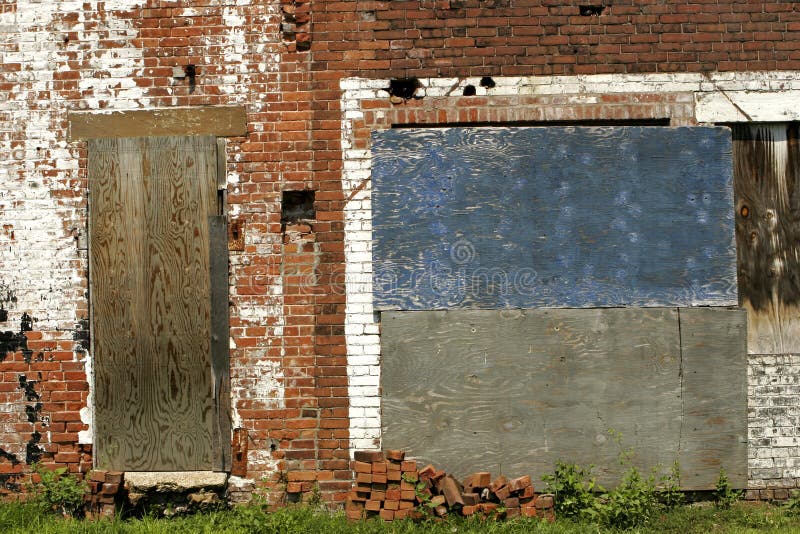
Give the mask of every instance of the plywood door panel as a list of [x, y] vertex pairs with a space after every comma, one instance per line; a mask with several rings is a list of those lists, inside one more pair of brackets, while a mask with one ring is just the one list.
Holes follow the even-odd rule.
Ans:
[[546, 128], [480, 128], [398, 129], [373, 133], [372, 149], [374, 300], [377, 309], [424, 309], [737, 305], [730, 131], [726, 128], [593, 127], [550, 127]]
[[[95, 407], [97, 460], [101, 467], [128, 470], [192, 470], [213, 468], [214, 394], [211, 382], [210, 339], [209, 216], [216, 212], [216, 141], [210, 137], [94, 140], [90, 142], [90, 202], [91, 266], [96, 403]], [[113, 298], [120, 291], [128, 297]], [[128, 273], [120, 279], [118, 272]]]
[[796, 124], [742, 124], [733, 126], [734, 137], [736, 216], [736, 232], [740, 302], [748, 311], [748, 352], [755, 354], [797, 353], [800, 349], [800, 128]]

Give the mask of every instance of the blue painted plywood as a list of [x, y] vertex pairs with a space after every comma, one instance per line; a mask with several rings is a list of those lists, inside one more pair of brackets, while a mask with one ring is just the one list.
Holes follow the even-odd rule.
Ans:
[[401, 129], [373, 133], [372, 149], [374, 302], [377, 309], [491, 308], [737, 305], [730, 129], [725, 128], [603, 127], [550, 127], [546, 128], [485, 128]]

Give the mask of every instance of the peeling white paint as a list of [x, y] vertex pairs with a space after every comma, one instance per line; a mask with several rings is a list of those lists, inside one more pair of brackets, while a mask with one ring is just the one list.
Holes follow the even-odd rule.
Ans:
[[800, 91], [768, 91], [733, 90], [724, 92], [719, 91], [696, 93], [696, 113], [698, 121], [711, 123], [750, 122], [788, 122], [800, 120], [800, 108], [797, 104], [800, 100]]
[[86, 406], [82, 407], [79, 412], [81, 422], [87, 425], [87, 429], [78, 432], [78, 444], [93, 444], [94, 412], [93, 414], [94, 393], [94, 384], [93, 359], [87, 355], [84, 356], [84, 366], [89, 387], [89, 391]]

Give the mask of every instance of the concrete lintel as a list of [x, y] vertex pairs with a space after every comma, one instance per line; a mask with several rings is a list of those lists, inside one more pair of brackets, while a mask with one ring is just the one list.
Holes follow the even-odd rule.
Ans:
[[140, 492], [149, 492], [153, 491], [161, 493], [172, 492], [183, 492], [204, 489], [224, 488], [227, 484], [228, 474], [224, 472], [200, 471], [183, 471], [179, 472], [125, 472], [124, 481], [129, 490]]

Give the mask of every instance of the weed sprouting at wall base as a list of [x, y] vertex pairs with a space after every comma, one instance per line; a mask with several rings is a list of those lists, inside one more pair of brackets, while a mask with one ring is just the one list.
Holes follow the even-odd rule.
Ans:
[[37, 463], [32, 466], [33, 470], [40, 478], [39, 483], [32, 483], [29, 489], [35, 496], [34, 500], [40, 502], [45, 510], [52, 511], [67, 516], [78, 516], [82, 514], [84, 505], [84, 498], [87, 488], [86, 482], [69, 473], [66, 467], [60, 467], [50, 471]]
[[720, 508], [730, 508], [733, 503], [741, 499], [743, 495], [743, 491], [733, 489], [731, 486], [724, 468], [720, 468], [720, 471], [714, 494], [716, 505]]

